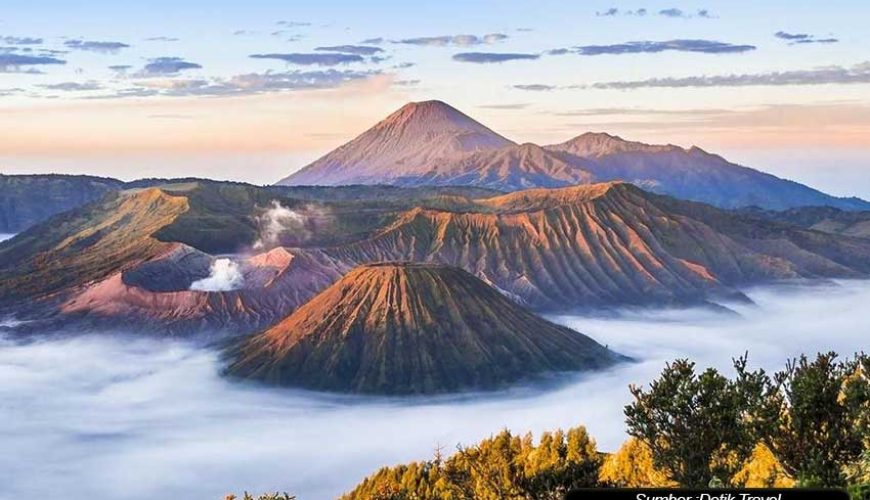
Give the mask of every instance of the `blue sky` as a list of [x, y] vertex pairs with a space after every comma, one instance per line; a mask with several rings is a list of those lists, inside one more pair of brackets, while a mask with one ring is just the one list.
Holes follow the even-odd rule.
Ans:
[[[381, 2], [158, 1], [144, 3], [95, 1], [40, 1], [0, 8], [0, 112], [0, 171], [89, 171], [134, 177], [143, 172], [156, 175], [206, 175], [269, 183], [346, 140], [408, 100], [438, 98], [448, 102], [517, 141], [558, 142], [588, 130], [606, 130], [643, 141], [695, 144], [789, 177], [826, 183], [825, 188], [845, 195], [865, 173], [870, 124], [870, 54], [865, 20], [870, 18], [870, 3], [851, 1], [688, 2], [447, 1], [435, 2]], [[870, 195], [868, 180], [859, 194]]]

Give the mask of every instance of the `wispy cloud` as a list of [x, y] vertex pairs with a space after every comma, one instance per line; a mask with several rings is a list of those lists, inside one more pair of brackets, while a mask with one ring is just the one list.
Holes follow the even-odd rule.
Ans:
[[348, 83], [367, 79], [382, 73], [375, 71], [343, 71], [330, 69], [319, 71], [300, 71], [252, 73], [237, 75], [230, 78], [175, 80], [162, 80], [158, 82], [142, 82], [142, 88], [155, 93], [151, 95], [180, 96], [223, 96], [248, 95], [287, 91], [328, 89], [335, 88]]
[[280, 26], [291, 27], [308, 27], [312, 25], [312, 23], [303, 21], [279, 21], [275, 23]]
[[27, 37], [8, 36], [0, 37], [0, 42], [11, 45], [39, 45], [43, 43], [43, 38]]
[[449, 35], [409, 38], [391, 41], [391, 43], [424, 46], [453, 46], [466, 47], [480, 45], [490, 45], [508, 39], [508, 35], [500, 33], [491, 33], [481, 36], [464, 34], [458, 35]]
[[677, 39], [666, 41], [635, 41], [618, 44], [577, 46], [570, 49], [559, 49], [549, 52], [554, 55], [569, 53], [589, 56], [602, 55], [614, 55], [648, 53], [658, 53], [668, 51], [690, 52], [712, 54], [741, 53], [757, 49], [754, 45], [735, 44], [710, 40], [694, 39]]
[[253, 54], [248, 57], [258, 59], [271, 59], [280, 60], [290, 64], [301, 65], [334, 66], [352, 63], [364, 62], [364, 58], [356, 54], [328, 53], [269, 53], [265, 54]]
[[49, 84], [37, 85], [40, 87], [49, 90], [70, 92], [93, 91], [103, 89], [102, 85], [95, 81], [82, 82], [84, 83], [76, 82], [65, 82], [54, 84]]
[[596, 16], [601, 17], [615, 17], [619, 16], [642, 17], [650, 15], [656, 15], [667, 18], [690, 19], [696, 18], [707, 19], [713, 19], [717, 17], [711, 13], [710, 9], [699, 9], [695, 11], [685, 11], [675, 7], [662, 9], [654, 13], [645, 8], [632, 9], [626, 10], [613, 7], [605, 10], [596, 12]]
[[724, 75], [656, 78], [641, 80], [600, 82], [585, 87], [587, 88], [628, 90], [644, 88], [722, 87], [769, 86], [811, 85], [832, 84], [863, 84], [870, 83], [870, 62], [865, 62], [851, 67], [831, 66], [813, 69], [778, 72], [736, 74]]
[[179, 57], [158, 57], [150, 60], [135, 76], [140, 77], [149, 77], [172, 76], [179, 74], [183, 71], [195, 69], [202, 69], [201, 65], [187, 61]]
[[492, 104], [480, 105], [477, 107], [483, 109], [502, 110], [519, 110], [528, 108], [531, 105], [528, 103], [507, 103], [503, 104]]
[[546, 92], [556, 90], [560, 87], [557, 86], [544, 84], [517, 84], [512, 87], [519, 90], [538, 92]]
[[363, 40], [359, 43], [363, 44], [374, 45], [379, 45], [385, 42], [385, 39], [382, 37], [374, 37], [376, 38], [371, 38]]
[[164, 36], [157, 36], [153, 37], [145, 38], [145, 41], [156, 42], [176, 42], [181, 40], [179, 38]]
[[362, 55], [371, 55], [384, 52], [384, 50], [378, 47], [362, 45], [337, 45], [335, 46], [325, 46], [317, 47], [313, 50], [317, 51], [334, 52], [351, 54]]
[[103, 53], [116, 53], [120, 50], [131, 46], [121, 42], [105, 41], [69, 40], [63, 43], [65, 46], [73, 49]]
[[827, 44], [840, 42], [837, 38], [830, 37], [826, 38], [818, 38], [813, 35], [805, 33], [791, 33], [780, 31], [774, 34], [775, 37], [789, 42], [789, 45], [810, 44]]
[[27, 55], [8, 53], [0, 53], [0, 73], [35, 73], [39, 72], [36, 66], [53, 65], [65, 65], [66, 61], [53, 57]]
[[517, 60], [534, 60], [539, 59], [540, 55], [536, 54], [522, 53], [498, 53], [476, 52], [468, 52], [466, 53], [460, 53], [453, 55], [452, 59], [456, 61], [463, 62], [480, 64], [495, 63], [500, 63]]

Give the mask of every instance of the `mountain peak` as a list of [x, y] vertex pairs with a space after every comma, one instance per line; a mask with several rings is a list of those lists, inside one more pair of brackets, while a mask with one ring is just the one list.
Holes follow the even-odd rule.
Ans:
[[443, 101], [431, 100], [408, 103], [356, 138], [278, 183], [284, 185], [325, 185], [390, 183], [393, 179], [418, 175], [428, 172], [436, 162], [459, 157], [474, 152], [498, 149], [515, 144]]
[[645, 143], [626, 140], [618, 136], [602, 132], [587, 132], [558, 145], [547, 146], [547, 149], [565, 152], [584, 158], [592, 158], [621, 153], [634, 152], [652, 153], [682, 150], [682, 148], [672, 145], [650, 145]]
[[394, 394], [447, 392], [468, 389], [495, 388], [538, 373], [603, 368], [619, 360], [619, 356], [582, 334], [549, 322], [527, 311], [473, 275], [454, 266], [396, 262], [359, 266], [275, 326], [237, 346], [232, 353], [235, 359], [229, 367], [230, 374], [278, 384], [333, 391]]

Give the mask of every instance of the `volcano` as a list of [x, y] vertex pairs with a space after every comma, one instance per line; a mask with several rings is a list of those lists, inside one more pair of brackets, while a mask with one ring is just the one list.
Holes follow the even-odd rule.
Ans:
[[231, 349], [232, 361], [227, 370], [229, 374], [274, 384], [329, 391], [380, 394], [421, 394], [451, 392], [468, 389], [492, 389], [541, 373], [602, 369], [624, 359], [579, 332], [549, 322], [527, 311], [473, 275], [456, 267], [410, 263], [382, 263], [357, 267], [281, 322]]

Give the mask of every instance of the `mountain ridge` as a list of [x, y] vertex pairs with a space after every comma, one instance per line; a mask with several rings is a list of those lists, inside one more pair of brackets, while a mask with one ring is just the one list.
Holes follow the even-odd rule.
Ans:
[[[587, 132], [562, 143], [544, 146], [513, 143], [440, 100], [406, 105], [357, 137], [277, 183], [283, 185], [388, 184], [403, 186], [435, 185], [476, 186], [511, 191], [540, 187], [555, 188], [581, 183], [594, 183], [620, 180], [633, 183], [654, 192], [731, 209], [757, 205], [767, 209], [782, 210], [799, 206], [830, 206], [846, 210], [870, 210], [870, 202], [856, 198], [841, 198], [828, 195], [805, 185], [737, 164], [695, 146], [686, 149], [675, 145], [653, 145], [627, 140], [612, 134]], [[463, 137], [476, 137], [468, 145], [464, 145]]]

